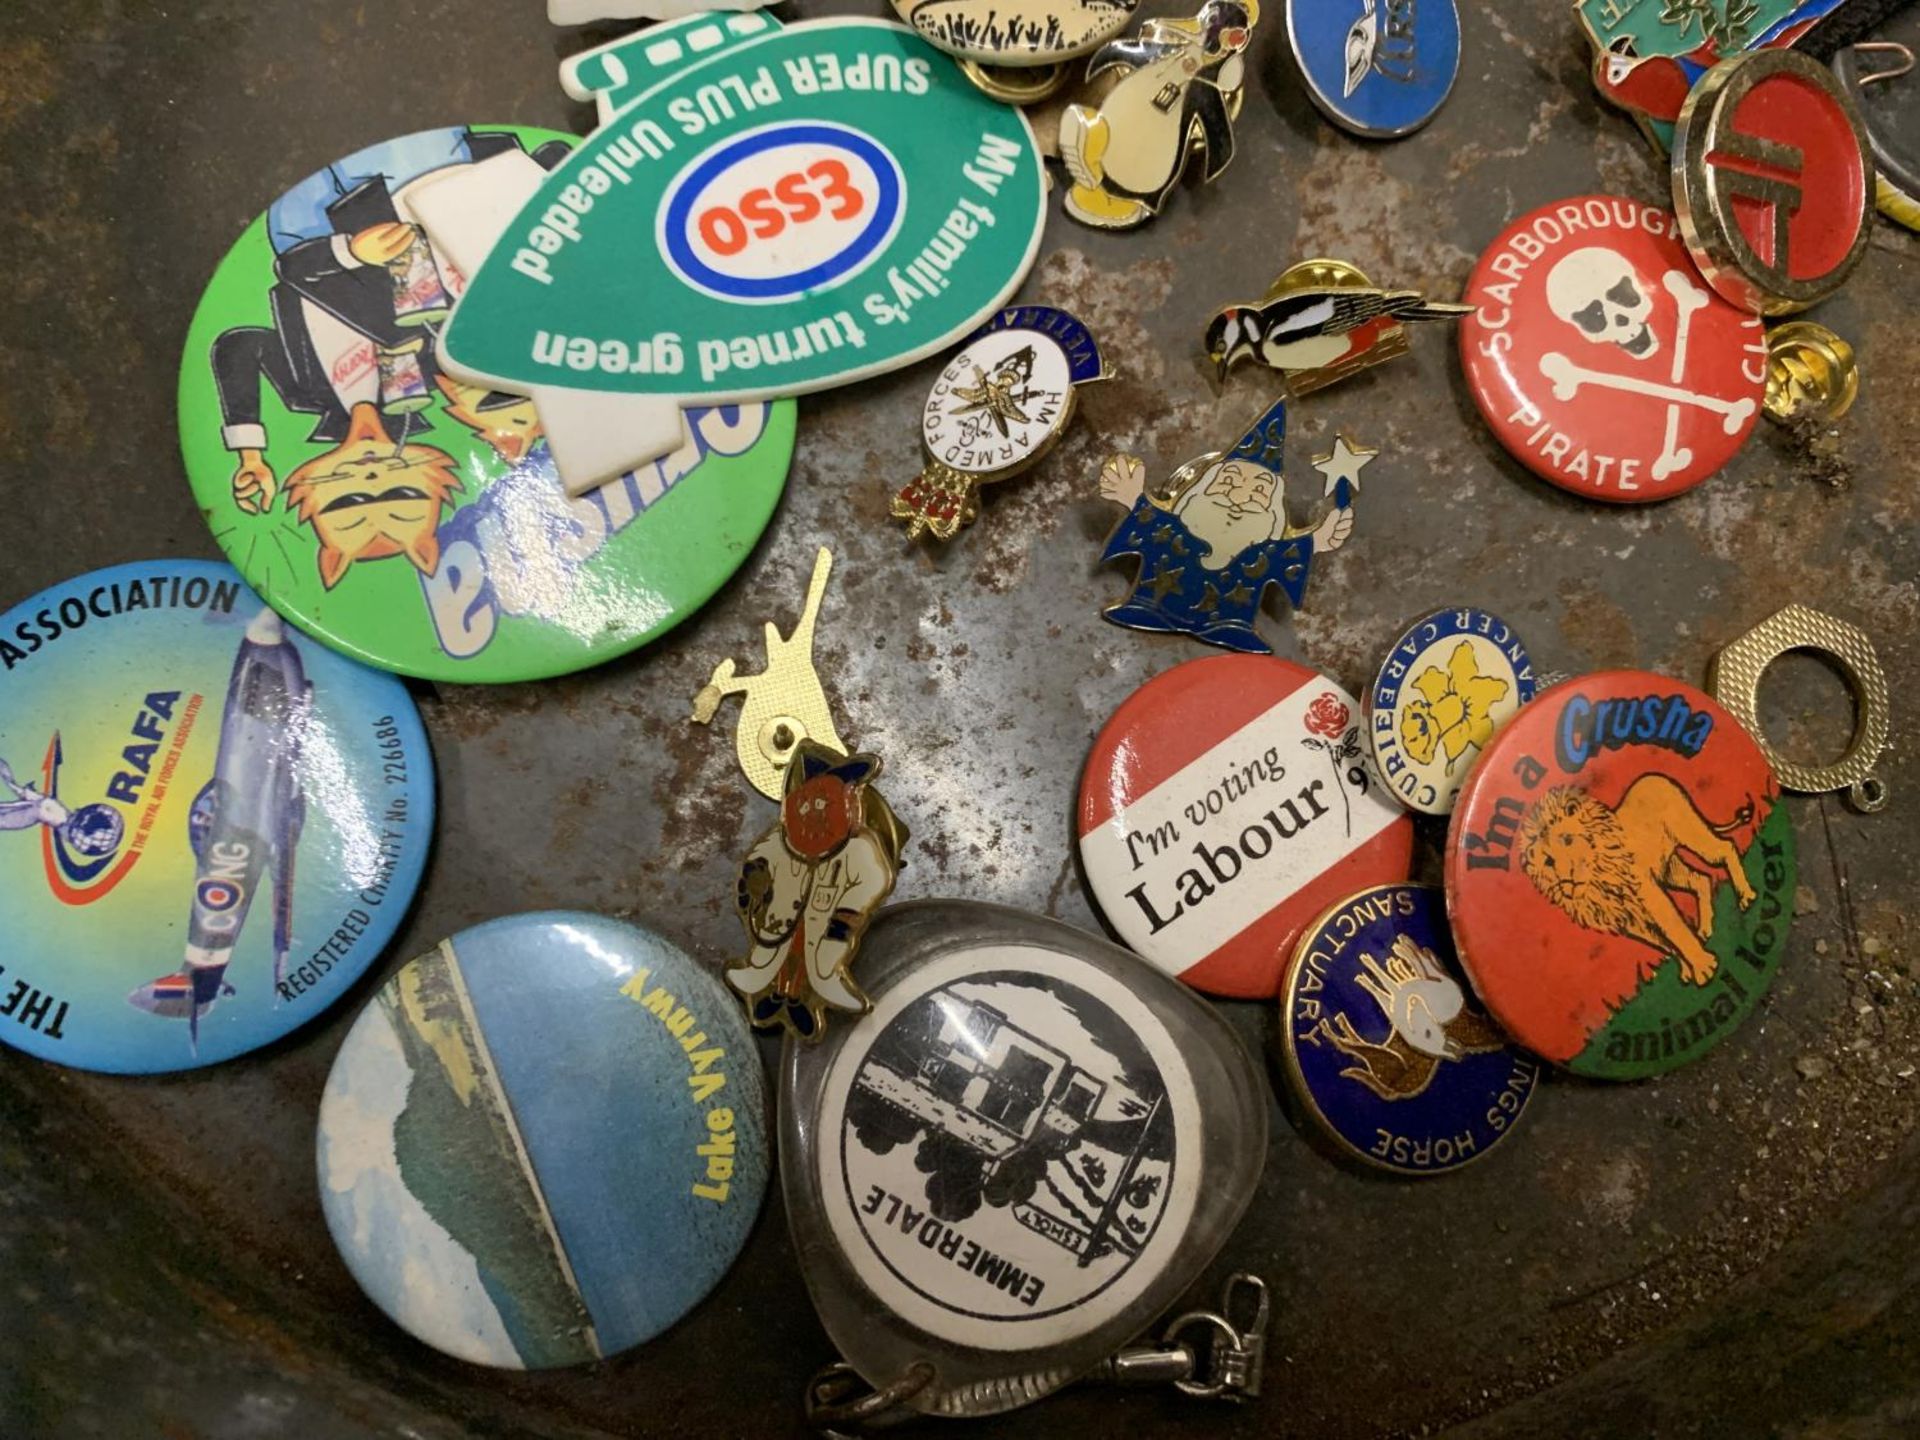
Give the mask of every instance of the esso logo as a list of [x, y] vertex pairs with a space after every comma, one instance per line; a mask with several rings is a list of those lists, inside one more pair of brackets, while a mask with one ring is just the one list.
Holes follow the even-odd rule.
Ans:
[[811, 122], [768, 126], [730, 139], [702, 154], [670, 185], [661, 208], [658, 240], [665, 260], [687, 283], [718, 298], [749, 303], [772, 303], [831, 288], [852, 277], [880, 254], [904, 217], [905, 185], [898, 163], [885, 147], [861, 132], [837, 125]]

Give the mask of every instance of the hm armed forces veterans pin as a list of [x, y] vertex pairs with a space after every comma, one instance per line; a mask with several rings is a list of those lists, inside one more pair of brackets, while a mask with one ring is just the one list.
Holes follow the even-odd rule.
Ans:
[[239, 237], [209, 283], [189, 332], [179, 380], [180, 444], [197, 503], [226, 555], [279, 612], [327, 645], [383, 669], [446, 682], [510, 682], [574, 671], [634, 649], [682, 620], [714, 593], [753, 548], [784, 488], [795, 428], [792, 401], [689, 410], [680, 448], [573, 499], [564, 494], [541, 423], [527, 397], [457, 380], [440, 365], [440, 331], [468, 282], [455, 254], [473, 248], [472, 224], [448, 221], [436, 242], [423, 232], [411, 204], [434, 184], [461, 184], [492, 165], [523, 166], [537, 176], [566, 156], [574, 137], [522, 127], [456, 127], [405, 136], [365, 148], [300, 181]]
[[225, 564], [163, 560], [98, 571], [53, 588], [0, 616], [0, 928], [0, 1041], [76, 1068], [149, 1074], [216, 1064], [279, 1039], [340, 998], [396, 933], [423, 871], [435, 811], [432, 763], [416, 710], [403, 685], [297, 636]]
[[1446, 854], [1447, 907], [1462, 962], [1483, 1004], [1518, 1044], [1579, 1075], [1604, 1079], [1637, 1079], [1674, 1069], [1719, 1043], [1758, 1006], [1784, 955], [1795, 885], [1795, 839], [1776, 779], [1756, 741], [1711, 697], [1688, 685], [1647, 672], [1613, 670], [1562, 682], [1542, 693], [1499, 732], [1469, 776], [1455, 809]]
[[1078, 840], [1089, 886], [1108, 922], [1128, 945], [1161, 969], [1212, 995], [1270, 998], [1301, 931], [1338, 899], [1365, 887], [1405, 880], [1411, 856], [1412, 821], [1380, 790], [1363, 759], [1359, 706], [1331, 680], [1301, 666], [1266, 655], [1190, 660], [1150, 680], [1118, 707], [1096, 738], [1080, 780]]
[[1461, 54], [1461, 24], [1455, 0], [1286, 0], [1288, 36], [1310, 98], [1331, 121], [1354, 134], [1368, 138], [1397, 138], [1414, 132], [1429, 121], [1449, 96], [1458, 74]]
[[1407, 883], [1373, 887], [1341, 901], [1303, 934], [1281, 985], [1280, 1008], [1286, 1079], [1309, 1119], [1344, 1155], [1400, 1175], [1429, 1175], [1454, 1170], [1485, 1155], [1511, 1133], [1536, 1091], [1541, 1067], [1516, 1049], [1469, 997], [1459, 977], [1440, 889]]
[[584, 488], [686, 443], [681, 406], [727, 404], [804, 394], [901, 367], [953, 343], [1005, 304], [1033, 262], [1044, 212], [1041, 161], [1024, 115], [979, 93], [947, 58], [900, 24], [848, 17], [783, 26], [763, 13], [676, 20], [568, 60], [562, 80], [571, 95], [598, 100], [603, 124], [547, 175], [518, 164], [457, 187], [442, 180], [420, 198], [427, 231], [475, 209], [513, 216], [481, 258], [441, 340], [442, 366], [466, 382], [530, 395], [569, 491]]
[[1469, 280], [1464, 299], [1477, 310], [1462, 320], [1459, 340], [1463, 369], [1476, 404], [1501, 444], [1536, 475], [1576, 495], [1613, 502], [1654, 501], [1689, 490], [1721, 468], [1743, 445], [1760, 414], [1769, 366], [1762, 322], [1706, 287], [1680, 240], [1679, 223], [1671, 213], [1624, 198], [1591, 194], [1547, 205], [1516, 221], [1488, 247]]

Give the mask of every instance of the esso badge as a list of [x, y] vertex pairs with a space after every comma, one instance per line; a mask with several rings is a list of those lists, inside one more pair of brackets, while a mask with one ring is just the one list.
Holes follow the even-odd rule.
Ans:
[[670, 187], [660, 213], [658, 244], [669, 266], [693, 287], [722, 299], [750, 303], [776, 303], [834, 287], [858, 273], [882, 250], [905, 216], [905, 183], [899, 164], [887, 149], [858, 130], [827, 123], [775, 124], [734, 137], [703, 153]]

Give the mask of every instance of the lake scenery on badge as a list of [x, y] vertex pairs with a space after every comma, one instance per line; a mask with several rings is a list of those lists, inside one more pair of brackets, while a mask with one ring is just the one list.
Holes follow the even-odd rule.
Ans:
[[1699, 1058], [1757, 1009], [1784, 956], [1796, 876], [1794, 834], [1777, 779], [1754, 739], [1710, 696], [1682, 682], [1647, 672], [1613, 671], [1567, 680], [1542, 693], [1497, 734], [1460, 794], [1450, 833], [1446, 861], [1449, 912], [1463, 965], [1481, 1001], [1516, 1042], [1579, 1075], [1610, 1079], [1642, 1079]]
[[440, 365], [439, 339], [469, 278], [418, 223], [411, 204], [428, 187], [507, 161], [544, 173], [568, 156], [577, 138], [531, 127], [459, 126], [420, 132], [366, 147], [301, 180], [242, 233], [209, 282], [188, 334], [179, 380], [180, 444], [197, 501], [218, 543], [250, 583], [305, 632], [374, 666], [428, 679], [475, 682], [531, 679], [576, 670], [627, 652], [671, 627], [710, 597], [752, 550], [784, 488], [795, 425], [790, 401], [687, 410], [679, 448], [574, 498], [561, 486], [547, 437], [527, 396], [459, 380]]
[[1344, 1154], [1400, 1175], [1445, 1173], [1484, 1155], [1510, 1135], [1536, 1090], [1542, 1067], [1515, 1047], [1469, 995], [1459, 975], [1439, 888], [1406, 883], [1374, 887], [1345, 900], [1304, 935], [1280, 990], [1287, 1079], [1308, 1115]]
[[362, 1288], [390, 1318], [427, 1344], [462, 1359], [503, 1368], [546, 1368], [590, 1361], [633, 1347], [667, 1328], [707, 1295], [731, 1266], [757, 1217], [769, 1173], [761, 1068], [741, 1013], [715, 977], [658, 935], [597, 916], [558, 912], [500, 919], [462, 933], [404, 967], [362, 1012], [337, 1058], [322, 1100], [316, 1149], [323, 1208], [337, 1247]]
[[419, 881], [432, 834], [434, 787], [431, 757], [414, 704], [399, 681], [330, 652], [292, 630], [225, 564], [178, 560], [122, 565], [57, 585], [0, 617], [0, 926], [0, 1040], [45, 1058], [88, 1069], [145, 1074], [215, 1064], [280, 1038], [330, 1005], [375, 959], [398, 928]]

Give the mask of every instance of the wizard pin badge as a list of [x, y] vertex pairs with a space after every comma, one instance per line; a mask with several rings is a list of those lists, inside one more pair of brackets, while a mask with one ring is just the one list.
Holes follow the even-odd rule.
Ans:
[[979, 515], [979, 485], [1013, 477], [1039, 462], [1065, 432], [1075, 410], [1075, 388], [1107, 376], [1092, 333], [1068, 312], [1042, 306], [1020, 306], [1003, 310], [967, 340], [931, 387], [923, 413], [923, 437], [929, 460], [922, 472], [891, 499], [891, 516], [906, 522], [910, 539], [928, 531], [939, 540], [949, 540]]
[[1245, 71], [1243, 54], [1250, 42], [1259, 11], [1257, 0], [1207, 0], [1192, 20], [1147, 20], [1133, 38], [1107, 42], [1089, 61], [1087, 82], [1114, 76], [1112, 87], [1098, 104], [1067, 106], [1060, 123], [1059, 152], [1073, 182], [1063, 202], [1068, 216], [1097, 228], [1131, 229], [1156, 215], [1193, 158], [1199, 157], [1205, 182], [1217, 178], [1233, 157], [1232, 121], [1240, 109]]
[[1129, 510], [1107, 542], [1101, 561], [1138, 556], [1140, 566], [1130, 595], [1102, 612], [1111, 623], [1142, 631], [1186, 634], [1204, 643], [1246, 653], [1271, 654], [1272, 646], [1256, 632], [1254, 621], [1267, 586], [1279, 584], [1295, 608], [1303, 603], [1314, 554], [1338, 550], [1350, 535], [1361, 470], [1379, 453], [1339, 434], [1332, 452], [1314, 459], [1334, 506], [1313, 526], [1294, 528], [1285, 513], [1283, 469], [1286, 404], [1280, 400], [1264, 412], [1229, 452], [1203, 455], [1178, 469], [1160, 493], [1144, 488], [1145, 465], [1133, 456], [1111, 455], [1100, 473], [1100, 495]]

